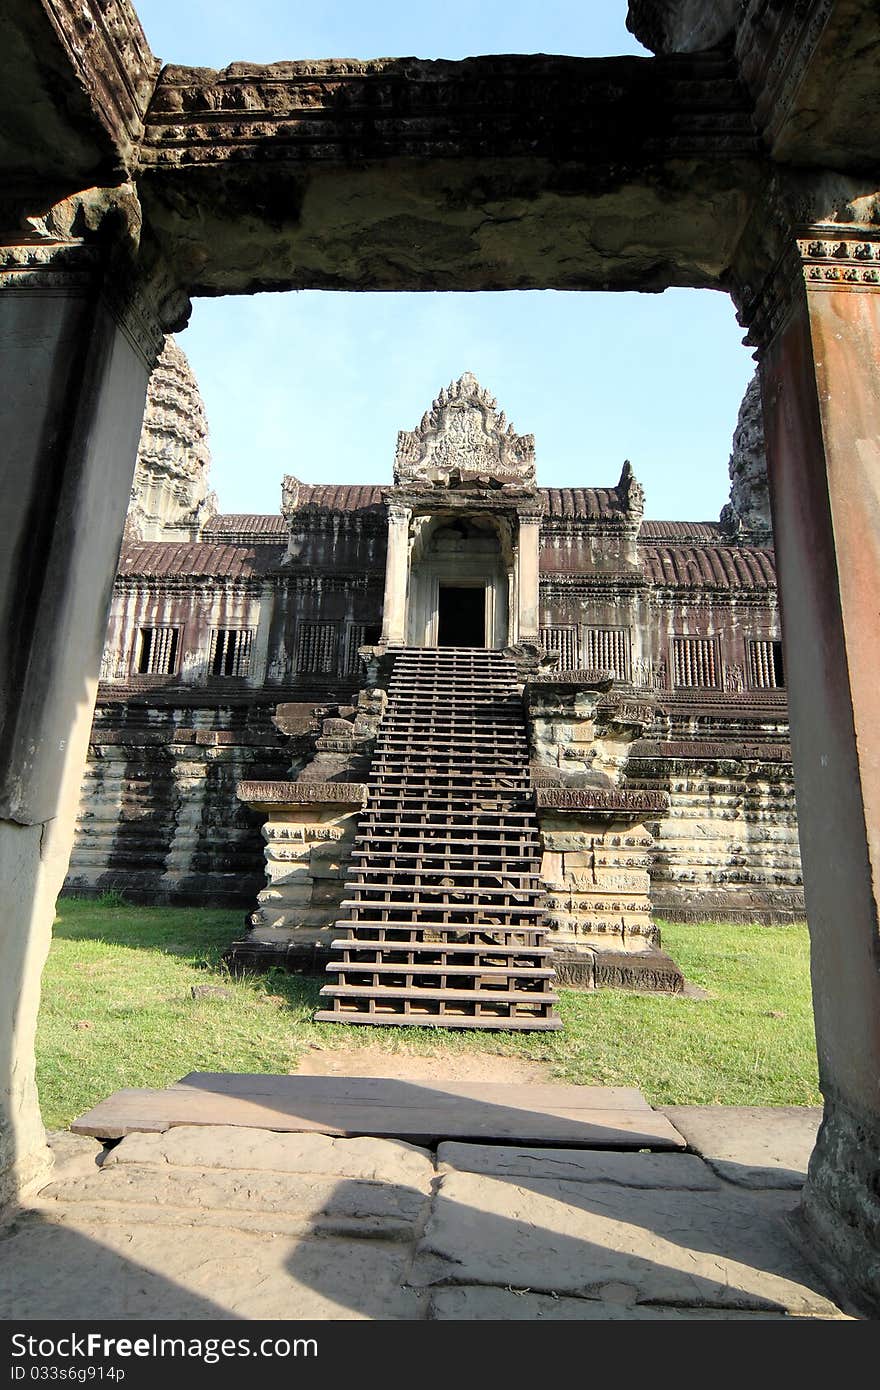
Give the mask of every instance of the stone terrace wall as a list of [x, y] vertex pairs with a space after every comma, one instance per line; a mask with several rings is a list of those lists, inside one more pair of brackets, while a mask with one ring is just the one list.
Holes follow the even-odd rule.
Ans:
[[663, 695], [664, 713], [646, 738], [634, 743], [627, 769], [627, 786], [668, 792], [670, 813], [655, 825], [656, 853], [651, 879], [654, 915], [666, 919], [782, 922], [805, 917], [794, 788], [784, 694], [772, 696], [765, 692], [760, 705], [745, 695], [704, 696], [702, 707], [685, 708], [672, 695]]
[[243, 780], [279, 779], [287, 776], [297, 751], [296, 741], [282, 735], [273, 723], [274, 699], [270, 704], [248, 703], [215, 707], [109, 702], [98, 705], [81, 796], [76, 835], [65, 891], [93, 895], [116, 888], [133, 901], [250, 907], [263, 883], [262, 817], [236, 800], [236, 784]]

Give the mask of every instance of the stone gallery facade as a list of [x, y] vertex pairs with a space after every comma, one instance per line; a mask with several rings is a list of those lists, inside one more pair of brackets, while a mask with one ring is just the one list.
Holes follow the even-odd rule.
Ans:
[[[140, 900], [252, 906], [264, 886], [264, 850], [272, 864], [273, 834], [264, 805], [239, 800], [237, 786], [285, 780], [362, 781], [369, 765], [370, 738], [351, 741], [359, 691], [386, 680], [370, 653], [406, 648], [533, 649], [527, 703], [532, 784], [650, 793], [650, 906], [656, 915], [680, 919], [788, 921], [803, 909], [782, 652], [757, 383], [743, 401], [730, 462], [731, 498], [718, 523], [645, 520], [643, 492], [628, 462], [613, 486], [540, 489], [532, 436], [516, 434], [485, 389], [469, 374], [442, 391], [414, 431], [400, 433], [393, 485], [315, 485], [284, 478], [280, 512], [272, 515], [222, 515], [209, 488], [206, 416], [187, 360], [171, 337], [153, 374], [108, 632], [67, 888], [80, 893], [117, 888]], [[271, 890], [256, 920], [279, 922]], [[324, 882], [329, 924], [339, 896]], [[553, 902], [553, 856], [545, 861], [545, 884]]]

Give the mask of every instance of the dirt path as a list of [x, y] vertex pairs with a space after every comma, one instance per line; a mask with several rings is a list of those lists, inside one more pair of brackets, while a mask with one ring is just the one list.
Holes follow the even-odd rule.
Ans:
[[433, 1056], [420, 1056], [403, 1053], [388, 1053], [379, 1048], [366, 1047], [352, 1050], [310, 1049], [303, 1054], [293, 1074], [300, 1075], [341, 1075], [365, 1077], [381, 1077], [409, 1081], [465, 1080], [476, 1082], [513, 1083], [553, 1083], [550, 1064], [512, 1057], [479, 1053], [459, 1056], [446, 1053]]

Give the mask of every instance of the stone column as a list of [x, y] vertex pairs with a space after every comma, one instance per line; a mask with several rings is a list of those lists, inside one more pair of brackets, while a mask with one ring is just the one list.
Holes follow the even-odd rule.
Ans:
[[815, 1023], [825, 1114], [804, 1192], [802, 1212], [812, 1236], [845, 1274], [847, 1286], [875, 1307], [880, 1306], [880, 761], [880, 233], [875, 227], [814, 225], [796, 238], [751, 315], [751, 339], [761, 346], [762, 392], [779, 583], [783, 612], [792, 744], [807, 912], [810, 926]]
[[539, 566], [541, 513], [520, 512], [517, 557], [517, 641], [522, 642], [537, 642], [539, 638]]
[[412, 513], [410, 507], [389, 500], [387, 504], [388, 520], [388, 536], [381, 644], [404, 644], [406, 640], [406, 602], [409, 566], [409, 524]]
[[31, 240], [0, 245], [0, 429], [4, 477], [0, 489], [0, 669], [0, 894], [3, 904], [0, 959], [0, 1205], [48, 1169], [34, 1079], [34, 1042], [41, 972], [48, 949], [55, 902], [69, 859], [114, 575], [129, 496], [149, 374], [163, 342], [154, 314], [116, 281], [111, 301], [105, 247], [69, 235], [73, 215], [54, 233], [49, 215]]

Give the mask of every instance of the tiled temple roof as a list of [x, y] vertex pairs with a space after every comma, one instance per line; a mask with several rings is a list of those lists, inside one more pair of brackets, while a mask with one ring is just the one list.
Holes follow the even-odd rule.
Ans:
[[225, 543], [153, 541], [130, 543], [123, 546], [118, 573], [120, 577], [148, 578], [177, 576], [233, 579], [259, 577], [277, 565], [285, 553], [286, 546], [239, 546]]
[[562, 488], [538, 489], [545, 502], [545, 515], [551, 519], [606, 520], [623, 517], [625, 511], [616, 488]]
[[[564, 488], [538, 489], [545, 503], [545, 514], [551, 518], [583, 520], [613, 519], [623, 515], [624, 510], [616, 488]], [[311, 507], [332, 511], [353, 512], [381, 508], [383, 495], [389, 485], [367, 484], [299, 484], [298, 510]], [[258, 542], [286, 536], [286, 523], [281, 514], [232, 514], [218, 514], [207, 525], [203, 533], [206, 539], [247, 536]]]
[[366, 484], [362, 485], [348, 484], [333, 485], [301, 484], [299, 495], [299, 508], [312, 507], [334, 511], [361, 511], [374, 508], [383, 508], [382, 493], [388, 489], [378, 485]]
[[279, 512], [271, 514], [218, 514], [211, 518], [202, 531], [203, 540], [226, 539], [232, 536], [247, 535], [257, 542], [270, 541], [279, 543], [286, 540], [287, 528], [284, 518]]
[[644, 519], [642, 523], [638, 538], [640, 542], [674, 541], [699, 541], [724, 544], [729, 538], [717, 522], [668, 521]]
[[769, 590], [777, 587], [773, 552], [765, 549], [715, 544], [649, 544], [639, 545], [642, 565], [649, 582], [659, 585], [694, 588]]

